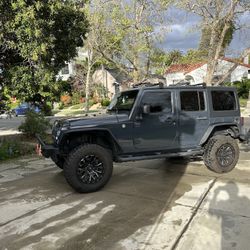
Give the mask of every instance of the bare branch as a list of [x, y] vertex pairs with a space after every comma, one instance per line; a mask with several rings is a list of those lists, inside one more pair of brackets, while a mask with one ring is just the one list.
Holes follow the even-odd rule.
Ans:
[[236, 61], [228, 71], [223, 77], [223, 78], [218, 81], [217, 84], [219, 85], [223, 84], [226, 80], [232, 73], [240, 64], [240, 60], [241, 62], [246, 56], [250, 54], [250, 49], [248, 49], [244, 51], [239, 59], [239, 61]]

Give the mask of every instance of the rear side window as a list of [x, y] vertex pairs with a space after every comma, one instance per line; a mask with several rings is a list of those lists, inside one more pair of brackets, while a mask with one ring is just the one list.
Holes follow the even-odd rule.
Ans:
[[184, 111], [201, 111], [205, 110], [204, 93], [201, 91], [182, 91], [181, 93], [180, 91], [181, 106], [181, 110]]
[[236, 104], [235, 95], [233, 91], [211, 91], [212, 96], [213, 110], [216, 111], [223, 111], [232, 110], [236, 110]]

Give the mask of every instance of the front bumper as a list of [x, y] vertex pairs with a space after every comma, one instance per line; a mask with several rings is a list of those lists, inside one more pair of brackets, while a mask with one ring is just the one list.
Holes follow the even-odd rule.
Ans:
[[51, 156], [59, 153], [59, 149], [52, 144], [47, 144], [41, 139], [40, 135], [37, 134], [36, 137], [41, 147], [41, 152], [43, 156], [47, 158], [51, 157]]

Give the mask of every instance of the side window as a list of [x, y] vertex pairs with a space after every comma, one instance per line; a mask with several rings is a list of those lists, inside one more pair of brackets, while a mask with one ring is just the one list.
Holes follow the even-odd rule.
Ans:
[[142, 100], [142, 106], [145, 105], [150, 105], [150, 113], [159, 113], [163, 112], [165, 113], [172, 112], [172, 111], [171, 92], [169, 91], [165, 92], [158, 92], [160, 93], [152, 92], [146, 92], [143, 97]]
[[181, 110], [184, 111], [201, 111], [205, 110], [204, 92], [202, 91], [181, 91], [180, 94], [181, 106]]
[[216, 111], [223, 111], [232, 110], [236, 110], [236, 103], [235, 96], [233, 91], [211, 91], [212, 96], [213, 110]]

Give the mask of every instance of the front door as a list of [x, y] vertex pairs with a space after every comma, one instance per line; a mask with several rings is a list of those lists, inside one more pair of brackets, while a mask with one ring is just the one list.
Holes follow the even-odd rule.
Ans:
[[[151, 90], [145, 91], [140, 102], [141, 104], [134, 122], [134, 144], [135, 148], [139, 151], [143, 150], [148, 151], [154, 151], [168, 149], [173, 149], [177, 147], [176, 142], [177, 129], [176, 116], [173, 100], [173, 96], [174, 92], [169, 90], [160, 89], [162, 90]], [[142, 112], [143, 108], [146, 105], [150, 106], [149, 113], [146, 114]]]

